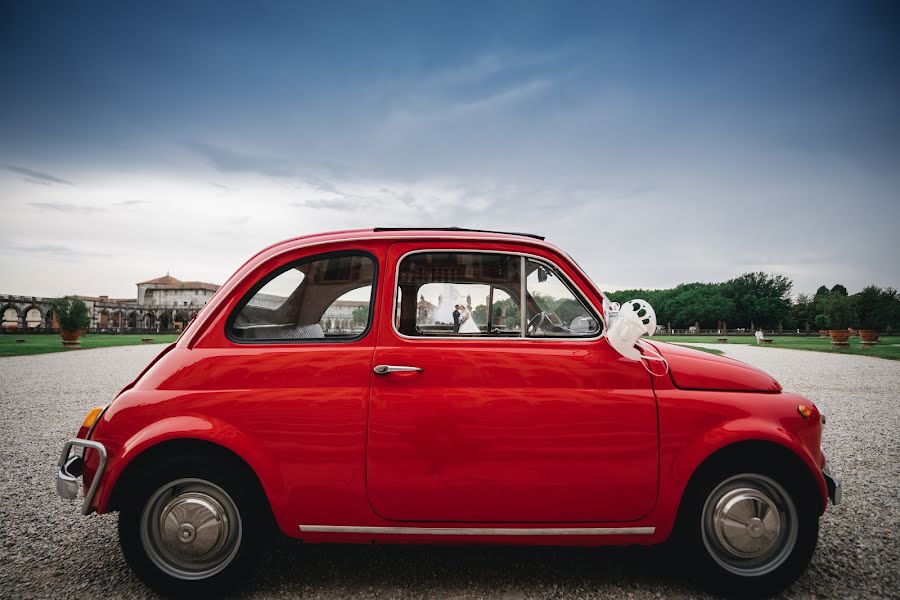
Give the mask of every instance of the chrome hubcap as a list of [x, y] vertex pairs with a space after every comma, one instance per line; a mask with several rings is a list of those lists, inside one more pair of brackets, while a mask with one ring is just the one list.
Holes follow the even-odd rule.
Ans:
[[229, 530], [228, 518], [220, 503], [206, 493], [190, 492], [175, 497], [167, 504], [160, 515], [159, 524], [162, 539], [168, 550], [190, 559], [197, 559], [211, 554], [226, 541]]
[[781, 532], [781, 518], [773, 501], [760, 491], [750, 488], [739, 488], [723, 495], [716, 505], [714, 515], [714, 530], [720, 544], [735, 556], [749, 558], [764, 555], [777, 542]]
[[212, 576], [226, 567], [234, 557], [239, 547], [242, 533], [240, 516], [232, 499], [222, 488], [202, 479], [180, 479], [166, 484], [154, 493], [143, 510], [141, 525], [141, 539], [148, 556], [164, 572], [180, 579], [200, 579]]
[[756, 576], [771, 572], [783, 563], [792, 551], [797, 539], [797, 516], [793, 502], [782, 486], [770, 478], [756, 474], [743, 474], [727, 479], [714, 489], [704, 504], [701, 524], [703, 541], [712, 558], [724, 568], [739, 575]]

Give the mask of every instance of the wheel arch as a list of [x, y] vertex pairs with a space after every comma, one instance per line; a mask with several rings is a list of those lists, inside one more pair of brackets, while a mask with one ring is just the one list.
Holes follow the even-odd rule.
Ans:
[[746, 462], [749, 458], [766, 469], [780, 472], [800, 483], [800, 488], [809, 499], [816, 502], [820, 515], [827, 506], [827, 490], [823, 490], [824, 480], [820, 483], [811, 469], [810, 463], [794, 450], [777, 441], [766, 439], [747, 439], [730, 443], [715, 450], [696, 466], [685, 486], [679, 504], [678, 517], [683, 513], [685, 502], [694, 487], [705, 478], [731, 464]]
[[128, 484], [128, 479], [140, 473], [142, 468], [155, 461], [173, 456], [202, 454], [213, 460], [225, 460], [242, 470], [258, 485], [272, 515], [284, 530], [285, 525], [277, 519], [284, 514], [285, 487], [274, 460], [258, 444], [253, 444], [244, 433], [228, 424], [197, 416], [168, 418], [156, 422], [135, 434], [122, 446], [122, 450], [105, 477], [97, 503], [98, 512], [103, 513], [118, 510], [123, 490]]

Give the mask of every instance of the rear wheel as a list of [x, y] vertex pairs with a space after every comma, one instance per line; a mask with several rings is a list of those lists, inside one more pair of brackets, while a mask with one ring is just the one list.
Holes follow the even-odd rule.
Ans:
[[154, 589], [166, 595], [178, 596], [219, 593], [240, 582], [254, 567], [269, 538], [270, 524], [257, 483], [240, 472], [225, 465], [193, 459], [166, 461], [131, 481], [131, 487], [122, 504], [119, 517], [120, 542], [126, 559], [138, 576]]
[[818, 505], [813, 506], [809, 495], [796, 481], [770, 470], [760, 473], [758, 469], [719, 469], [694, 482], [686, 500], [689, 504], [680, 524], [683, 536], [691, 546], [695, 557], [720, 590], [731, 595], [767, 595], [779, 592], [795, 580], [808, 565], [816, 545], [818, 534]]

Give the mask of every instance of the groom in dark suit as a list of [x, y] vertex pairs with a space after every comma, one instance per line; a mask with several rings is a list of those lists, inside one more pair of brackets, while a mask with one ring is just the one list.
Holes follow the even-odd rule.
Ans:
[[460, 318], [461, 314], [459, 309], [459, 305], [456, 305], [454, 310], [452, 314], [454, 323], [453, 328], [453, 333], [458, 333], [460, 328]]

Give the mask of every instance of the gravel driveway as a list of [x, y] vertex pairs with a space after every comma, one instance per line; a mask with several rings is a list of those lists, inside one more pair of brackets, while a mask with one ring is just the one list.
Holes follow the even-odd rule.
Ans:
[[[0, 598], [145, 598], [154, 596], [128, 570], [118, 548], [115, 515], [80, 517], [78, 503], [59, 500], [54, 491], [55, 463], [64, 440], [72, 435], [89, 407], [107, 401], [139, 372], [161, 346], [136, 346], [0, 359], [0, 437], [6, 444], [1, 453], [3, 482], [0, 509]], [[464, 548], [392, 546], [306, 546], [286, 539], [278, 545], [251, 586], [237, 595], [256, 598], [395, 598], [673, 598], [704, 597], [702, 585], [680, 572], [662, 549]], [[787, 389], [809, 395], [829, 416], [823, 443], [835, 471], [845, 479], [845, 504], [830, 508], [822, 520], [819, 545], [809, 571], [785, 594], [786, 598], [900, 597], [900, 363], [872, 358], [742, 346], [718, 346], [729, 354], [773, 373]]]

